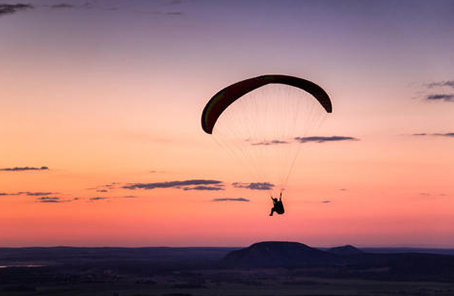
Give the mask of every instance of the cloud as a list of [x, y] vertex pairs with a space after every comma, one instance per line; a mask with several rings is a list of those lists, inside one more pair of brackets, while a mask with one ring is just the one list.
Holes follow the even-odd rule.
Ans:
[[[323, 142], [344, 141], [358, 141], [359, 139], [353, 137], [339, 136], [323, 137], [317, 136], [313, 136], [315, 137], [295, 137], [294, 140], [301, 143], [312, 142], [323, 143]], [[287, 141], [277, 140], [272, 140], [270, 141], [265, 141], [254, 143], [251, 144], [254, 145], [266, 145], [264, 146], [272, 145], [276, 145], [289, 144], [291, 143]]]
[[136, 197], [138, 196], [129, 195], [127, 196], [123, 196], [123, 198], [128, 199], [138, 198]]
[[166, 4], [174, 5], [181, 4], [184, 2], [181, 0], [170, 0], [166, 2], [168, 3]]
[[8, 193], [2, 192], [1, 194], [0, 192], [0, 196], [15, 196], [23, 194], [21, 192], [15, 193]]
[[96, 201], [108, 199], [107, 197], [93, 197], [89, 198], [89, 201]]
[[[43, 5], [43, 6], [52, 8], [53, 9], [64, 9], [79, 8], [83, 8], [90, 9], [95, 7], [95, 3], [89, 2], [91, 1], [87, 1], [82, 4], [78, 5], [76, 5], [68, 3], [60, 3], [49, 5]], [[97, 6], [99, 6], [98, 4]]]
[[41, 203], [62, 203], [76, 201], [80, 199], [77, 197], [73, 198], [69, 198], [63, 199], [62, 197], [50, 196], [41, 196], [41, 193], [38, 192], [38, 194], [28, 194], [26, 195], [38, 196], [40, 196], [35, 199], [36, 202]]
[[81, 7], [83, 8], [90, 9], [94, 7], [94, 4], [88, 1], [86, 1]]
[[115, 188], [116, 185], [121, 184], [118, 182], [113, 182], [111, 183], [103, 186], [105, 186], [105, 187], [110, 189]]
[[35, 196], [46, 196], [54, 194], [57, 194], [53, 192], [22, 192], [10, 193], [6, 193], [2, 192], [4, 193], [0, 193], [0, 196], [16, 196], [20, 195]]
[[121, 188], [134, 190], [137, 189], [142, 189], [149, 190], [159, 188], [176, 188], [181, 189], [182, 187], [189, 188], [185, 186], [195, 186], [218, 185], [222, 185], [222, 181], [214, 180], [192, 179], [194, 180], [174, 181], [165, 182], [147, 183], [136, 183], [124, 186]]
[[322, 203], [326, 204], [327, 203], [331, 203], [331, 201], [329, 200], [324, 200], [320, 203]]
[[44, 196], [36, 199], [37, 202], [42, 203], [57, 203], [66, 202], [69, 200], [63, 200], [59, 197], [54, 197]]
[[443, 81], [439, 82], [429, 83], [427, 85], [428, 88], [441, 87], [449, 87], [454, 88], [454, 80], [449, 80], [451, 81]]
[[179, 16], [184, 15], [184, 13], [180, 11], [177, 11], [173, 12], [166, 12], [167, 15], [174, 16]]
[[182, 189], [186, 191], [191, 190], [196, 190], [205, 191], [203, 190], [210, 191], [214, 191], [225, 190], [222, 186], [218, 186], [214, 185], [215, 186], [210, 186], [198, 185], [200, 186], [190, 187], [185, 187]]
[[419, 137], [426, 136], [433, 136], [450, 137], [454, 137], [454, 132], [449, 132], [447, 133], [430, 133], [432, 134], [426, 133], [415, 133], [411, 135], [413, 136]]
[[20, 4], [0, 4], [0, 16], [9, 14], [13, 14], [19, 11], [27, 9], [33, 9], [34, 7], [33, 5], [29, 4], [24, 4], [18, 3]]
[[451, 92], [454, 88], [454, 80], [446, 80], [442, 81], [427, 83], [423, 84], [424, 90], [418, 92], [417, 97], [423, 100], [429, 101], [448, 102], [454, 102], [454, 94]]
[[102, 5], [99, 3], [94, 3], [97, 1], [91, 2], [92, 1], [87, 1], [82, 4], [76, 4], [78, 5], [67, 3], [61, 3], [50, 5], [42, 5], [45, 7], [49, 7], [52, 9], [60, 10], [61, 9], [91, 9], [96, 8], [108, 10], [118, 10], [118, 7], [113, 7], [109, 8], [105, 7], [103, 8], [104, 5]]
[[433, 95], [428, 95], [426, 96], [426, 100], [433, 101], [441, 101], [450, 102], [454, 102], [454, 94], [431, 94]]
[[49, 192], [18, 192], [18, 194], [24, 194], [28, 196], [47, 196], [55, 193]]
[[271, 145], [288, 144], [290, 143], [286, 141], [277, 140], [273, 140], [271, 141], [264, 141], [256, 143], [252, 143], [252, 145], [267, 145], [265, 146]]
[[454, 132], [450, 132], [452, 133], [438, 133], [432, 134], [436, 136], [450, 137], [454, 137]]
[[251, 200], [244, 198], [215, 198], [217, 199], [213, 199], [212, 202], [248, 202]]
[[236, 188], [241, 188], [253, 190], [270, 190], [276, 185], [267, 182], [245, 183], [236, 182], [232, 183], [232, 186]]
[[46, 166], [41, 166], [43, 167], [23, 167], [5, 168], [0, 168], [0, 171], [35, 171], [48, 170], [50, 169]]
[[[166, 15], [173, 16], [180, 16], [184, 15], [184, 12], [181, 11], [176, 9], [179, 5], [183, 4], [183, 1], [181, 0], [168, 0], [163, 3], [163, 9], [166, 6], [172, 6], [173, 11], [169, 11], [165, 12]], [[158, 13], [160, 13], [159, 11]]]
[[75, 6], [71, 4], [63, 3], [59, 3], [61, 4], [55, 4], [50, 7], [56, 9], [67, 8], [74, 8]]
[[[118, 185], [121, 184], [118, 182], [113, 182], [109, 184], [96, 186], [97, 187], [86, 188], [86, 190], [96, 190], [98, 192], [108, 192], [108, 190], [113, 189]], [[102, 191], [102, 190], [106, 190], [107, 191]]]
[[326, 142], [345, 141], [359, 141], [359, 139], [353, 137], [343, 136], [336, 136], [326, 137], [318, 136], [314, 136], [312, 137], [296, 137], [295, 140], [301, 143], [313, 142], [322, 143]]

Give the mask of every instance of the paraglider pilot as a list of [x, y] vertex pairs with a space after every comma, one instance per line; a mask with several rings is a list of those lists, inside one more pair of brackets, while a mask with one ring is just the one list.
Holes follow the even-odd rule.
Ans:
[[271, 210], [270, 216], [273, 216], [274, 211], [275, 212], [280, 215], [284, 213], [284, 209], [282, 201], [282, 192], [281, 192], [279, 197], [279, 201], [277, 198], [273, 198], [271, 195], [271, 198], [273, 202], [273, 207]]

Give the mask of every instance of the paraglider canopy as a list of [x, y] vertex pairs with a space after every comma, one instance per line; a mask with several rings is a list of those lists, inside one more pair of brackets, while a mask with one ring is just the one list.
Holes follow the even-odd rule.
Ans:
[[201, 121], [202, 129], [211, 136], [214, 141], [234, 158], [241, 161], [239, 170], [249, 169], [254, 182], [249, 184], [232, 184], [237, 188], [247, 188], [251, 190], [267, 190], [273, 195], [273, 190], [284, 190], [301, 149], [304, 145], [302, 140], [315, 128], [319, 127], [328, 113], [332, 113], [332, 105], [328, 94], [318, 85], [310, 81], [297, 77], [285, 75], [271, 74], [254, 77], [238, 82], [224, 88], [214, 95], [206, 105], [203, 111]]
[[327, 113], [332, 113], [332, 106], [331, 101], [327, 93], [318, 85], [310, 81], [297, 77], [285, 75], [263, 75], [260, 76], [244, 80], [231, 85], [223, 89], [213, 96], [204, 109], [202, 115], [202, 128], [206, 133], [211, 134], [218, 118], [226, 108], [238, 99], [249, 92], [268, 84], [284, 84], [298, 88], [309, 93], [320, 103]]

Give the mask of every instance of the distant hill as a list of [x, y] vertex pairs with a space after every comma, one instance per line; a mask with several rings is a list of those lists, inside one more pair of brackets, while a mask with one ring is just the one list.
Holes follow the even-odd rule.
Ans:
[[388, 280], [421, 280], [454, 281], [454, 256], [422, 253], [367, 253], [349, 245], [323, 250], [313, 248], [297, 242], [273, 242], [256, 243], [246, 248], [230, 252], [221, 261], [221, 266], [229, 268], [262, 268], [266, 267], [281, 268], [304, 268], [304, 273], [309, 276], [362, 278]]
[[340, 262], [337, 255], [322, 251], [297, 242], [285, 242], [271, 241], [269, 242], [264, 242], [256, 243], [246, 248], [229, 253], [221, 262], [222, 265], [228, 267], [252, 268], [265, 267], [288, 267], [332, 265]]
[[336, 247], [328, 249], [327, 251], [330, 253], [341, 255], [350, 255], [359, 254], [363, 254], [364, 252], [350, 245], [346, 245], [344, 246]]

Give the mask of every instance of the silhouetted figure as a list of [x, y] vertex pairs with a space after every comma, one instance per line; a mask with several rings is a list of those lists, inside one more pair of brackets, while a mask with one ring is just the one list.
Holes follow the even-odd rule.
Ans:
[[273, 216], [274, 211], [275, 212], [278, 214], [282, 214], [285, 212], [284, 209], [282, 201], [282, 192], [281, 192], [279, 197], [279, 201], [277, 198], [273, 198], [271, 195], [271, 199], [273, 200], [273, 207], [271, 210], [270, 216]]

